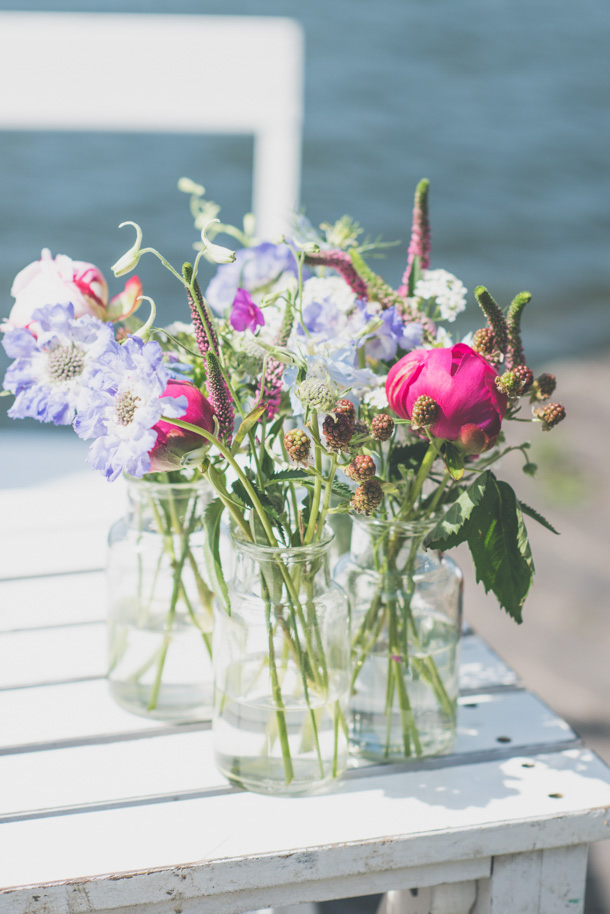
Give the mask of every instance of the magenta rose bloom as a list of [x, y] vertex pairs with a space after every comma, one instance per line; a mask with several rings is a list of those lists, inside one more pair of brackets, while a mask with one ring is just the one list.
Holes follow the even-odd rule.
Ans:
[[[152, 430], [157, 432], [157, 440], [149, 455], [151, 459], [150, 472], [170, 471], [179, 468], [182, 456], [202, 446], [206, 443], [204, 438], [196, 433], [183, 429], [163, 420], [156, 423]], [[195, 385], [187, 381], [170, 379], [162, 395], [163, 397], [182, 398], [186, 399], [186, 409], [180, 419], [209, 432], [214, 431], [214, 412], [209, 402]]]
[[498, 374], [493, 366], [482, 356], [465, 344], [461, 343], [449, 348], [421, 349], [408, 353], [391, 368], [386, 381], [386, 394], [390, 406], [400, 418], [410, 419], [415, 402], [422, 395], [432, 398], [438, 406], [437, 418], [429, 430], [435, 437], [460, 443], [468, 453], [479, 453], [493, 446], [498, 435], [507, 405], [507, 397], [496, 388], [495, 380]]

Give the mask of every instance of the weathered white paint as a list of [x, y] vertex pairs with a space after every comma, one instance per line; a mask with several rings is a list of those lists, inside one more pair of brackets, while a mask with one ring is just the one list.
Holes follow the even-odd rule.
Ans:
[[434, 887], [431, 892], [430, 914], [469, 914], [475, 901], [476, 895], [476, 883], [472, 881], [466, 882], [462, 881], [451, 885], [446, 884]]
[[[345, 781], [329, 795], [298, 799], [270, 798], [238, 791], [194, 799], [30, 819], [0, 826], [8, 846], [0, 858], [0, 886], [39, 884], [121, 872], [140, 873], [128, 879], [113, 879], [103, 887], [122, 903], [133, 890], [141, 902], [157, 903], [168, 872], [188, 864], [188, 879], [195, 894], [221, 894], [234, 886], [268, 888], [280, 885], [298, 885], [302, 901], [301, 884], [337, 880], [337, 896], [353, 894], [354, 877], [360, 878], [359, 889], [377, 873], [383, 873], [387, 888], [409, 887], [409, 881], [388, 884], [392, 871], [423, 866], [455, 864], [460, 869], [468, 860], [599, 839], [609, 834], [610, 777], [604, 765], [585, 749], [535, 757], [534, 768], [522, 768], [520, 758], [447, 769], [390, 774]], [[87, 887], [90, 894], [106, 881], [95, 880]], [[461, 879], [483, 877], [484, 873], [463, 875]], [[563, 794], [558, 800], [549, 798], [550, 792]], [[150, 870], [164, 870], [158, 877]], [[417, 880], [410, 885], [431, 884]]]
[[[13, 129], [50, 129], [255, 134], [253, 205], [260, 237], [269, 237], [288, 228], [288, 213], [298, 207], [302, 109], [303, 34], [298, 22], [281, 18], [61, 13], [2, 13], [0, 20], [0, 82], [13, 88], [0, 98], [0, 126]], [[138, 92], [143, 71], [146, 75], [146, 92]], [[137, 92], [137, 105], [130, 101]]]
[[481, 881], [478, 901], [473, 914], [505, 914], [514, 910], [520, 914], [580, 914], [584, 911], [587, 852], [587, 844], [555, 848], [548, 848], [527, 853], [519, 853], [496, 857], [493, 862], [492, 879]]
[[[234, 914], [316, 901], [389, 890], [385, 914], [465, 914], [478, 894], [472, 914], [581, 914], [587, 844], [609, 834], [610, 772], [590, 751], [576, 746], [573, 731], [534, 696], [515, 688], [514, 674], [475, 636], [465, 638], [458, 739], [452, 756], [403, 765], [355, 768], [329, 795], [297, 799], [265, 798], [228, 787], [213, 767], [210, 731], [199, 727], [170, 727], [126, 714], [111, 701], [104, 680], [65, 682], [69, 679], [103, 672], [104, 626], [94, 621], [100, 603], [80, 612], [74, 607], [102, 578], [96, 574], [4, 582], [0, 593], [11, 605], [0, 624], [0, 676], [6, 688], [0, 691], [0, 871], [0, 912], [11, 914], [74, 914], [81, 910], [125, 914]], [[52, 553], [51, 541], [75, 543], [66, 570], [91, 567], [93, 542], [101, 539], [111, 509], [106, 484], [92, 502], [95, 519], [86, 537], [74, 504], [60, 512], [67, 490], [42, 491], [40, 546]], [[19, 518], [16, 530], [25, 543], [34, 520]], [[18, 688], [45, 678], [61, 680], [52, 685]], [[45, 512], [59, 511], [56, 529]], [[0, 518], [0, 537], [11, 537]]]

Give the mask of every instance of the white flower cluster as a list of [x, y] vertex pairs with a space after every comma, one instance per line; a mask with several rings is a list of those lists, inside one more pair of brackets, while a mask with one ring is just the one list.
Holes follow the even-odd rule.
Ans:
[[356, 295], [341, 276], [330, 276], [328, 277], [313, 277], [304, 282], [303, 295], [303, 307], [316, 303], [324, 304], [330, 302], [340, 313], [347, 314], [353, 309], [356, 301]]
[[457, 315], [466, 308], [466, 289], [460, 280], [446, 270], [438, 269], [424, 271], [423, 278], [418, 281], [414, 290], [415, 297], [429, 301], [434, 300], [438, 306], [441, 319], [451, 322], [455, 320]]

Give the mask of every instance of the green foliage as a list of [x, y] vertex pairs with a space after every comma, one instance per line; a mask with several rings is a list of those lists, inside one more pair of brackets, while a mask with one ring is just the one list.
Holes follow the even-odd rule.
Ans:
[[428, 441], [421, 440], [411, 444], [400, 445], [393, 447], [390, 456], [387, 475], [389, 479], [394, 478], [401, 465], [407, 470], [417, 471], [428, 449]]
[[535, 520], [541, 525], [557, 536], [559, 533], [546, 518], [533, 508], [522, 501], [519, 501], [519, 505], [522, 513]]
[[254, 426], [255, 426], [266, 409], [264, 404], [253, 409], [245, 416], [240, 425], [234, 439], [231, 449], [233, 456], [237, 453], [245, 437]]
[[454, 480], [458, 481], [464, 476], [464, 461], [461, 452], [448, 441], [445, 445], [443, 455], [447, 470]]
[[467, 541], [474, 563], [477, 580], [483, 583], [486, 591], [492, 591], [500, 603], [515, 621], [522, 622], [522, 606], [532, 583], [534, 568], [520, 506], [512, 489], [507, 483], [498, 480], [489, 470], [478, 476], [462, 493], [424, 541], [427, 547], [447, 549]]
[[[282, 542], [286, 545], [287, 543], [283, 519], [269, 495], [257, 486], [251, 479], [250, 484], [261, 504], [268, 518], [278, 531]], [[248, 491], [240, 480], [235, 480], [232, 485], [232, 490], [241, 501], [249, 507], [254, 509], [254, 504]]]
[[413, 260], [409, 274], [408, 283], [408, 297], [413, 297], [416, 284], [422, 278], [421, 263], [421, 259], [419, 255], [415, 255]]
[[205, 507], [204, 514], [204, 521], [207, 537], [207, 547], [204, 552], [208, 573], [216, 595], [222, 599], [228, 612], [230, 613], [230, 605], [228, 591], [222, 567], [220, 552], [220, 533], [221, 519], [224, 508], [223, 503], [220, 498], [216, 498]]

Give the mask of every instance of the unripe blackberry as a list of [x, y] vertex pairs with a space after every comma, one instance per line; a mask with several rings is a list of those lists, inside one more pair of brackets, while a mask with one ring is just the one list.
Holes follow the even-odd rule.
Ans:
[[348, 447], [353, 431], [353, 423], [347, 415], [339, 412], [336, 416], [332, 415], [327, 415], [323, 422], [323, 432], [326, 439], [327, 445], [331, 450], [340, 450]]
[[532, 385], [534, 380], [533, 372], [524, 364], [516, 365], [512, 370], [513, 372], [520, 382], [519, 396], [521, 396], [528, 392]]
[[541, 421], [543, 431], [548, 431], [564, 419], [566, 414], [565, 408], [560, 403], [548, 403], [547, 405], [533, 409], [533, 415]]
[[543, 401], [549, 398], [553, 393], [556, 387], [556, 379], [554, 375], [547, 373], [543, 373], [534, 381], [530, 393], [530, 399], [532, 402], [536, 400]]
[[353, 436], [370, 436], [371, 431], [367, 424], [363, 421], [359, 419], [355, 419], [353, 425]]
[[287, 452], [291, 459], [297, 464], [307, 465], [310, 451], [311, 441], [305, 432], [300, 429], [293, 429], [286, 433], [284, 437], [284, 445]]
[[426, 395], [420, 395], [414, 403], [411, 414], [411, 426], [412, 430], [417, 430], [421, 428], [428, 428], [432, 426], [436, 420], [438, 413], [438, 405], [432, 398]]
[[371, 423], [371, 432], [374, 439], [383, 442], [389, 440], [394, 432], [395, 424], [393, 419], [388, 415], [383, 413], [376, 416]]
[[508, 370], [495, 379], [495, 384], [498, 390], [513, 400], [520, 395], [521, 382], [514, 370]]
[[357, 455], [348, 466], [344, 468], [345, 474], [351, 479], [358, 482], [362, 482], [374, 476], [376, 472], [376, 467], [375, 462], [371, 456], [367, 455]]
[[343, 399], [338, 400], [333, 412], [335, 415], [342, 414], [347, 415], [353, 424], [355, 420], [355, 408], [353, 403], [347, 399], [343, 398]]
[[358, 513], [369, 515], [380, 505], [383, 499], [383, 490], [379, 482], [376, 478], [370, 478], [361, 483], [355, 491], [351, 500], [351, 507]]
[[498, 348], [493, 330], [489, 326], [478, 330], [473, 334], [472, 348], [491, 362], [495, 362], [500, 360], [501, 354]]

